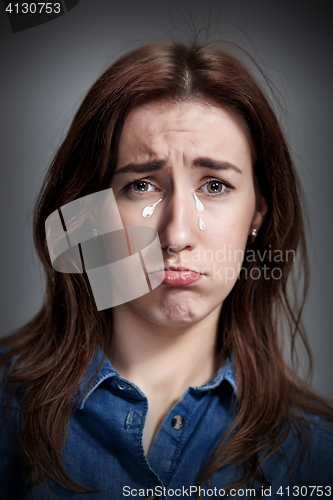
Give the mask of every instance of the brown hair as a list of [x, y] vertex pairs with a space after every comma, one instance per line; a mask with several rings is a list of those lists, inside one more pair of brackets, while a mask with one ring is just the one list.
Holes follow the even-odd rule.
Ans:
[[[280, 329], [288, 323], [292, 350], [298, 335], [309, 348], [300, 320], [308, 283], [308, 266], [300, 186], [287, 144], [272, 106], [254, 78], [240, 61], [216, 43], [186, 46], [175, 42], [160, 42], [139, 48], [126, 55], [106, 70], [90, 90], [81, 105], [66, 137], [59, 149], [48, 172], [36, 205], [34, 223], [34, 238], [37, 251], [46, 271], [47, 284], [45, 301], [39, 313], [12, 336], [1, 341], [1, 345], [11, 347], [1, 360], [2, 366], [9, 365], [6, 384], [11, 390], [9, 404], [15, 390], [24, 386], [19, 437], [24, 462], [30, 475], [32, 485], [36, 485], [50, 476], [75, 491], [91, 491], [71, 480], [60, 461], [71, 411], [71, 398], [99, 344], [105, 350], [109, 341], [112, 310], [97, 312], [85, 275], [57, 273], [51, 266], [45, 238], [45, 220], [52, 212], [70, 201], [110, 186], [120, 136], [125, 119], [130, 110], [144, 103], [160, 99], [183, 100], [194, 98], [203, 99], [238, 113], [248, 124], [255, 152], [254, 173], [258, 188], [267, 201], [268, 213], [256, 239], [248, 248], [263, 253], [266, 249], [298, 252], [303, 285], [301, 291], [294, 278], [294, 288], [289, 288], [289, 282], [293, 275], [293, 260], [283, 259], [273, 265], [281, 270], [281, 279], [247, 279], [251, 269], [269, 265], [268, 259], [253, 261], [245, 258], [242, 271], [233, 289], [224, 302], [220, 318], [218, 342], [221, 361], [232, 351], [235, 361], [238, 392], [237, 412], [230, 429], [217, 446], [200, 479], [203, 483], [222, 466], [233, 463], [243, 466], [243, 478], [234, 486], [239, 486], [254, 478], [262, 478], [262, 462], [282, 445], [293, 425], [300, 426], [305, 412], [333, 418], [329, 406], [298, 379], [283, 359]], [[300, 291], [300, 303], [293, 300]]]

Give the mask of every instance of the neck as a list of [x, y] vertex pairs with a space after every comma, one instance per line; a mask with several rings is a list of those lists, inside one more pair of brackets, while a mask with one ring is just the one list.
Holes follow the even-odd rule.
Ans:
[[163, 326], [155, 324], [140, 315], [136, 314], [128, 303], [113, 309], [113, 329], [111, 347], [107, 354], [114, 368], [122, 377], [134, 383], [148, 396], [163, 390], [164, 396], [168, 395], [170, 400], [178, 400], [189, 386], [199, 386], [209, 381], [216, 371], [216, 346], [217, 324], [221, 307], [215, 310], [206, 317], [195, 324], [180, 326]]

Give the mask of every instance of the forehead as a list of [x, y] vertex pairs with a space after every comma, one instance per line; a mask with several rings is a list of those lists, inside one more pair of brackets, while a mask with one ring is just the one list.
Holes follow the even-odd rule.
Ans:
[[146, 161], [153, 158], [170, 159], [176, 159], [177, 155], [189, 160], [195, 156], [214, 156], [218, 159], [231, 161], [237, 163], [245, 157], [251, 158], [251, 144], [250, 135], [245, 121], [230, 110], [201, 101], [171, 102], [157, 101], [132, 109], [124, 123], [119, 146], [117, 167], [119, 168], [125, 163], [133, 161]]

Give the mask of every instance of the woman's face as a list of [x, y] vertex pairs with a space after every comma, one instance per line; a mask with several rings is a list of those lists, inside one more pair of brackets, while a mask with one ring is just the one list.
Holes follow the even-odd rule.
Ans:
[[[256, 200], [252, 171], [251, 149], [248, 131], [244, 121], [228, 110], [199, 101], [176, 103], [158, 101], [133, 109], [125, 122], [120, 141], [119, 150], [112, 186], [124, 226], [151, 226], [158, 232], [163, 253], [166, 273], [163, 283], [151, 292], [122, 306], [158, 325], [171, 326], [185, 326], [210, 316], [217, 319], [223, 302], [235, 284], [242, 263], [247, 240], [253, 228], [259, 229], [265, 210], [265, 200]], [[146, 206], [158, 202], [151, 217], [146, 218], [141, 214]], [[200, 229], [200, 217], [204, 223], [205, 229]]]

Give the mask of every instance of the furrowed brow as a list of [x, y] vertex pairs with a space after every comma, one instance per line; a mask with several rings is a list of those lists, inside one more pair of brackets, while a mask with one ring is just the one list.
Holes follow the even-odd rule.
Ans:
[[215, 170], [227, 170], [231, 169], [242, 175], [243, 171], [233, 164], [229, 162], [223, 161], [219, 161], [208, 158], [198, 158], [193, 161], [193, 165], [197, 167], [204, 167], [209, 168]]
[[153, 161], [149, 161], [149, 162], [134, 164], [136, 163], [131, 163], [123, 167], [122, 167], [113, 174], [117, 175], [121, 173], [126, 173], [130, 172], [143, 174], [141, 173], [147, 173], [162, 169], [165, 166], [166, 162], [165, 160], [157, 160]]

